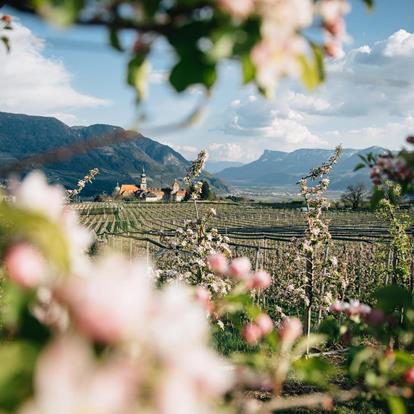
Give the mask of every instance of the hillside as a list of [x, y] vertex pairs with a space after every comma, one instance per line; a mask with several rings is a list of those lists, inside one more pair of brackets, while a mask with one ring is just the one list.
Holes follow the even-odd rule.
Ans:
[[[58, 164], [52, 164], [42, 167], [52, 182], [58, 182], [69, 188], [74, 187], [78, 179], [82, 177], [91, 169], [95, 167], [100, 168], [100, 173], [95, 182], [87, 187], [83, 194], [88, 196], [102, 192], [111, 193], [117, 182], [124, 183], [138, 183], [143, 166], [145, 168], [150, 186], [159, 187], [168, 185], [176, 178], [180, 179], [184, 177], [190, 164], [183, 156], [168, 146], [157, 142], [138, 133], [135, 139], [115, 145], [95, 149]], [[0, 161], [3, 165], [26, 157], [33, 154], [46, 151], [110, 133], [125, 131], [120, 127], [99, 124], [86, 127], [69, 127], [55, 118], [23, 115], [0, 112]], [[223, 182], [210, 174], [205, 173], [203, 178], [207, 179], [217, 192], [224, 193], [229, 192], [229, 187]]]
[[[298, 180], [312, 168], [327, 160], [332, 153], [332, 150], [316, 149], [300, 149], [289, 153], [286, 152], [266, 150], [258, 160], [239, 167], [227, 168], [215, 174], [220, 178], [223, 179], [236, 186], [245, 187], [270, 187], [274, 186], [283, 187], [291, 187], [295, 186]], [[331, 183], [330, 189], [340, 191], [346, 189], [347, 185], [362, 182], [370, 186], [369, 170], [365, 169], [355, 172], [354, 169], [357, 164], [361, 162], [359, 156], [370, 152], [381, 153], [386, 150], [378, 147], [372, 147], [363, 150], [345, 149], [341, 158], [330, 175]]]

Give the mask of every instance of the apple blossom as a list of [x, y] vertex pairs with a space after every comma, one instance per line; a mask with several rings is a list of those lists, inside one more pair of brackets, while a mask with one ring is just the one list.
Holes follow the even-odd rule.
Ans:
[[260, 328], [262, 335], [267, 335], [273, 331], [273, 322], [271, 318], [267, 314], [263, 313], [261, 313], [255, 320], [255, 324]]
[[252, 274], [248, 281], [248, 287], [252, 289], [255, 289], [262, 290], [266, 289], [271, 285], [272, 281], [271, 277], [269, 273], [263, 270], [258, 270]]
[[285, 318], [282, 322], [279, 328], [279, 334], [281, 341], [287, 344], [292, 345], [297, 338], [302, 335], [302, 323], [298, 318], [294, 317], [295, 318]]
[[230, 264], [228, 271], [228, 274], [233, 277], [239, 279], [247, 278], [251, 270], [251, 264], [249, 259], [245, 257], [238, 257], [240, 258], [233, 259]]
[[28, 413], [51, 414], [58, 412], [64, 414], [74, 414], [82, 412], [87, 412], [93, 414], [105, 414], [124, 413], [133, 401], [136, 395], [137, 376], [135, 367], [126, 361], [112, 358], [99, 363], [95, 359], [91, 350], [86, 342], [75, 336], [64, 336], [56, 338], [42, 353], [37, 363], [35, 378], [35, 399], [29, 406]]
[[63, 302], [67, 304], [75, 322], [81, 331], [96, 340], [111, 343], [130, 338], [141, 331], [149, 310], [151, 290], [150, 289], [150, 280], [147, 267], [143, 262], [137, 261], [130, 263], [119, 256], [113, 255], [103, 258], [88, 268], [89, 273], [79, 277], [73, 277], [63, 283], [59, 290], [59, 295]]
[[41, 253], [35, 248], [27, 243], [23, 242], [12, 246], [7, 251], [4, 259], [5, 267], [11, 280], [20, 286], [26, 288], [32, 288], [37, 286], [45, 279], [46, 273], [46, 263]]
[[261, 339], [262, 335], [262, 331], [260, 327], [256, 324], [252, 323], [246, 325], [243, 329], [242, 335], [246, 342], [250, 344], [255, 344]]
[[222, 254], [217, 254], [208, 256], [207, 261], [208, 264], [211, 270], [217, 273], [221, 274], [225, 274], [228, 272], [229, 268], [228, 262], [226, 257]]

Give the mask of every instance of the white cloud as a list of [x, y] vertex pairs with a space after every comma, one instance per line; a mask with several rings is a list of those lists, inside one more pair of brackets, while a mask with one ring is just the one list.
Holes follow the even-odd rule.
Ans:
[[78, 110], [111, 104], [108, 100], [98, 98], [76, 91], [71, 84], [72, 79], [70, 74], [61, 62], [46, 57], [42, 54], [45, 47], [44, 41], [35, 36], [30, 30], [19, 23], [15, 21], [13, 30], [8, 33], [11, 46], [11, 52], [7, 53], [4, 48], [0, 46], [0, 110], [37, 115], [54, 115], [65, 121], [72, 123], [77, 122], [74, 113]]
[[220, 160], [245, 162], [247, 160], [252, 160], [251, 156], [246, 152], [247, 145], [242, 143], [211, 143], [207, 148], [209, 155], [209, 159], [213, 161]]
[[221, 122], [216, 122], [212, 132], [222, 131], [225, 135], [225, 140], [232, 144], [223, 144], [214, 152], [219, 159], [240, 160], [240, 147], [249, 158], [265, 149], [283, 150], [287, 151], [305, 147], [332, 147], [340, 142], [348, 147], [360, 148], [379, 145], [395, 149], [401, 146], [406, 136], [414, 132], [414, 34], [403, 30], [399, 30], [386, 39], [351, 50], [340, 59], [327, 62], [327, 82], [313, 93], [304, 93], [298, 85], [291, 82], [286, 82], [279, 86], [274, 102], [269, 102], [249, 91], [241, 92], [228, 106], [226, 112], [217, 115]]
[[250, 94], [244, 99], [234, 100], [229, 106], [230, 116], [223, 130], [227, 135], [244, 136], [251, 138], [260, 138], [266, 149], [277, 146], [284, 149], [288, 150], [298, 146], [305, 146], [309, 147], [324, 146], [327, 144], [322, 138], [311, 132], [303, 122], [304, 118], [299, 110], [290, 108], [295, 105], [298, 107], [316, 111], [322, 111], [329, 107], [328, 103], [321, 99], [316, 99], [302, 95], [289, 92], [286, 97], [283, 103], [271, 103], [263, 99]]

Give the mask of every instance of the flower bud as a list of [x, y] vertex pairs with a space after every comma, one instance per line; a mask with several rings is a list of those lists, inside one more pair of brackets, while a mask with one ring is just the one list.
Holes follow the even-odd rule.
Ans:
[[229, 275], [239, 279], [246, 278], [250, 272], [251, 268], [250, 260], [246, 257], [241, 257], [233, 260], [230, 264], [228, 271]]
[[250, 323], [244, 327], [242, 335], [246, 342], [250, 344], [255, 344], [261, 339], [262, 335], [262, 331], [260, 327], [256, 324]]
[[221, 274], [225, 274], [227, 273], [229, 268], [227, 259], [226, 258], [223, 254], [214, 254], [207, 257], [207, 263], [210, 268], [213, 272]]
[[5, 267], [11, 280], [17, 284], [25, 288], [32, 288], [36, 286], [41, 282], [45, 275], [45, 262], [41, 254], [37, 249], [26, 243], [20, 243], [13, 246], [7, 251], [5, 258]]
[[412, 367], [406, 371], [403, 375], [403, 379], [405, 383], [411, 386], [414, 385], [414, 367]]
[[255, 289], [262, 290], [266, 289], [271, 285], [272, 281], [271, 277], [269, 273], [263, 270], [258, 270], [258, 271], [254, 273], [251, 277], [248, 282], [248, 287], [251, 289]]
[[1, 20], [7, 24], [10, 24], [12, 21], [12, 17], [9, 15], [3, 15], [1, 18]]
[[270, 334], [273, 330], [273, 321], [267, 314], [263, 313], [257, 317], [255, 321], [256, 325], [260, 328], [262, 335], [266, 335]]
[[290, 318], [288, 317], [283, 320], [281, 325], [279, 329], [279, 335], [281, 340], [286, 343], [291, 344], [302, 334], [302, 325], [301, 321], [297, 318]]

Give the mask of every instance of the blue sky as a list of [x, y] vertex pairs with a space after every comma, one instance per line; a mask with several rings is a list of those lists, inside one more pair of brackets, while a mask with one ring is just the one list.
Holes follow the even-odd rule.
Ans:
[[[0, 110], [54, 116], [71, 125], [79, 124], [108, 123], [130, 128], [137, 126], [138, 113], [146, 112], [149, 123], [137, 127], [147, 136], [171, 145], [190, 159], [200, 148], [207, 147], [213, 160], [233, 160], [245, 162], [255, 159], [266, 149], [289, 150], [304, 147], [320, 147], [329, 148], [341, 142], [348, 147], [367, 147], [376, 144], [398, 149], [406, 135], [414, 132], [414, 4], [412, 0], [378, 0], [376, 9], [371, 13], [367, 12], [361, 1], [353, 0], [353, 9], [347, 20], [348, 31], [353, 41], [345, 46], [346, 57], [328, 64], [329, 81], [314, 93], [308, 94], [296, 81], [282, 81], [273, 103], [260, 98], [252, 87], [241, 87], [239, 69], [236, 63], [224, 62], [220, 68], [220, 80], [215, 88], [204, 121], [188, 129], [154, 135], [153, 126], [180, 120], [188, 114], [201, 98], [200, 91], [195, 88], [184, 95], [176, 95], [165, 81], [165, 70], [174, 58], [167, 45], [160, 43], [151, 58], [152, 68], [149, 99], [138, 109], [134, 104], [134, 93], [124, 84], [127, 56], [106, 47], [107, 35], [103, 29], [72, 28], [64, 31], [55, 29], [32, 17], [6, 10], [19, 18], [22, 27], [16, 39], [17, 49], [11, 62], [0, 68]], [[0, 60], [10, 59], [0, 53]]]

